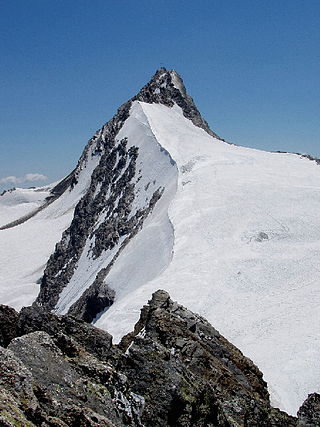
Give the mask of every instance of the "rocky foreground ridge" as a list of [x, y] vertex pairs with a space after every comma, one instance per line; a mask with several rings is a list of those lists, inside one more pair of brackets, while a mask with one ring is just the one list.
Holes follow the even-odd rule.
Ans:
[[112, 344], [112, 338], [109, 334], [73, 317], [56, 315], [38, 307], [26, 307], [19, 314], [8, 306], [0, 306], [0, 426], [55, 426], [210, 426], [315, 426], [320, 424], [320, 395], [311, 394], [299, 410], [297, 419], [271, 406], [266, 384], [258, 368], [204, 319], [172, 301], [165, 291], [157, 291], [147, 305], [142, 308], [140, 319], [131, 333], [124, 337], [118, 346]]

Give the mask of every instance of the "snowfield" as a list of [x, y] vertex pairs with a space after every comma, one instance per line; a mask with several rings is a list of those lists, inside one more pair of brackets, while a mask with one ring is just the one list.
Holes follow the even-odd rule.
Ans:
[[[138, 146], [141, 177], [137, 183], [133, 213], [145, 205], [157, 187], [162, 187], [166, 190], [141, 229], [119, 255], [105, 281], [116, 291], [116, 299], [113, 305], [95, 318], [95, 325], [110, 332], [116, 341], [133, 329], [142, 307], [157, 289], [166, 289], [173, 299], [208, 319], [215, 328], [257, 364], [267, 381], [273, 404], [293, 415], [310, 392], [320, 392], [319, 340], [320, 264], [320, 167], [316, 163], [297, 155], [272, 153], [231, 145], [214, 138], [185, 118], [180, 108], [134, 101], [129, 116], [116, 139], [128, 137], [129, 145]], [[33, 302], [39, 290], [38, 281], [41, 277], [47, 261], [62, 233], [70, 224], [75, 206], [86, 190], [98, 158], [90, 155], [79, 175], [79, 183], [31, 219], [16, 227], [0, 231], [0, 301], [18, 309]], [[107, 250], [95, 261], [89, 254], [89, 239], [71, 281], [61, 294], [55, 311], [63, 314], [91, 283], [97, 272], [108, 263], [114, 254]], [[30, 199], [29, 206], [0, 198], [0, 211], [6, 223], [10, 206], [13, 220], [42, 203], [42, 199]]]
[[[168, 215], [174, 231], [174, 245], [170, 246], [172, 230], [168, 226], [159, 236], [156, 228], [152, 234], [153, 218], [149, 218], [143, 229], [121, 254], [108, 277], [108, 283], [116, 292], [116, 302], [95, 322], [96, 326], [109, 331], [117, 341], [130, 330], [138, 319], [141, 308], [156, 289], [166, 289], [173, 299], [205, 317], [225, 336], [258, 365], [268, 383], [273, 404], [294, 415], [308, 393], [320, 391], [320, 375], [318, 359], [320, 350], [319, 330], [320, 272], [320, 226], [318, 214], [320, 207], [320, 168], [316, 163], [292, 154], [272, 153], [230, 145], [212, 137], [184, 117], [179, 107], [168, 108], [161, 105], [140, 103], [157, 140], [172, 157], [179, 169], [178, 188], [168, 207]], [[170, 264], [155, 277], [150, 279], [150, 267], [158, 264], [172, 249], [173, 253]], [[159, 240], [169, 243], [152, 250]]]

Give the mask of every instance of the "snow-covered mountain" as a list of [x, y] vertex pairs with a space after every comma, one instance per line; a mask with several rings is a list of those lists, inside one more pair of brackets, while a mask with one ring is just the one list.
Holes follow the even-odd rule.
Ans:
[[120, 108], [114, 118], [101, 128], [89, 142], [75, 170], [59, 183], [47, 188], [8, 192], [0, 197], [0, 255], [1, 271], [0, 302], [19, 309], [34, 302], [59, 314], [73, 314], [113, 334], [116, 341], [132, 329], [139, 316], [140, 308], [157, 288], [170, 291], [172, 298], [205, 317], [226, 337], [258, 365], [268, 383], [273, 403], [290, 413], [294, 414], [308, 393], [320, 391], [319, 349], [320, 222], [318, 216], [320, 205], [320, 168], [317, 162], [305, 156], [285, 153], [271, 153], [228, 144], [211, 131], [187, 93], [178, 73], [161, 68], [140, 92]]

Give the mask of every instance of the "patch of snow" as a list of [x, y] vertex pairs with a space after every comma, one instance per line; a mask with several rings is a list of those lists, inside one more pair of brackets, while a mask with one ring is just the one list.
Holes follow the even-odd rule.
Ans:
[[185, 95], [185, 90], [181, 82], [180, 78], [174, 69], [170, 73], [172, 81], [173, 84], [175, 88], [179, 90], [182, 94], [183, 95]]
[[101, 189], [102, 185], [102, 184], [100, 181], [97, 185], [93, 195], [93, 198], [95, 198], [99, 193]]
[[130, 354], [130, 350], [134, 343], [134, 341], [132, 341], [125, 352], [125, 355], [129, 355]]

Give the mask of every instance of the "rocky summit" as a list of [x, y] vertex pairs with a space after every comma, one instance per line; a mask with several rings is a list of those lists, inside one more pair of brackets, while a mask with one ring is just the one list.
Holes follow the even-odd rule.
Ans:
[[197, 426], [317, 426], [320, 422], [320, 396], [316, 394], [310, 395], [299, 411], [297, 417], [293, 417], [271, 406], [266, 382], [257, 367], [203, 318], [171, 300], [167, 292], [158, 290], [142, 309], [140, 317], [132, 332], [123, 337], [119, 345], [113, 345], [110, 334], [71, 316], [52, 314], [37, 306], [24, 308], [19, 314], [6, 305], [0, 307], [0, 424], [4, 427], [22, 426], [29, 427], [104, 426], [108, 427], [121, 426], [170, 426], [174, 427]]

